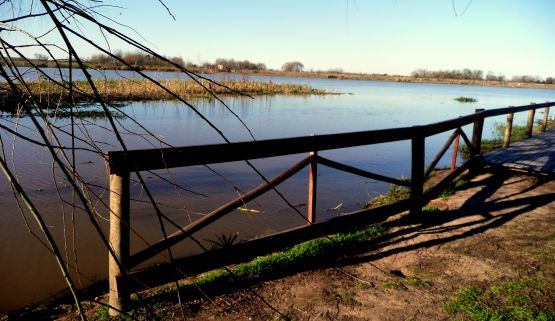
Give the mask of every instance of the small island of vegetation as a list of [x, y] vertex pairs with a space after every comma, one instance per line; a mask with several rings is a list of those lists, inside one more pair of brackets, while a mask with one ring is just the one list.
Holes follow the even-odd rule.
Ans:
[[460, 96], [456, 98], [453, 99], [455, 100], [462, 103], [475, 103], [479, 101], [477, 99], [473, 97], [468, 97]]
[[[136, 80], [132, 79], [117, 79], [115, 80], [95, 80], [94, 84], [104, 99], [108, 102], [141, 101], [182, 99], [212, 98], [216, 95], [221, 96], [230, 95], [234, 96], [293, 95], [335, 95], [340, 93], [323, 89], [317, 89], [305, 84], [296, 84], [265, 82], [250, 80], [226, 80], [215, 82], [204, 80], [197, 81], [189, 80], [158, 80], [159, 85], [145, 79]], [[29, 90], [33, 96], [45, 106], [64, 105], [71, 102], [80, 103], [94, 102], [95, 98], [89, 84], [85, 81], [73, 81], [74, 96], [70, 95], [69, 88], [65, 85], [48, 80], [39, 80], [29, 84]], [[11, 91], [0, 90], [0, 109], [7, 111], [14, 106], [17, 99]], [[170, 91], [176, 94], [171, 95]]]

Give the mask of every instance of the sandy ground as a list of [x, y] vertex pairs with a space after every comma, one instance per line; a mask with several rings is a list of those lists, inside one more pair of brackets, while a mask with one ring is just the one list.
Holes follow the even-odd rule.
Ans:
[[[389, 222], [392, 229], [379, 245], [365, 250], [353, 257], [342, 258], [331, 267], [303, 272], [278, 279], [266, 281], [234, 293], [189, 302], [184, 305], [187, 320], [285, 320], [285, 316], [293, 320], [449, 320], [456, 317], [444, 311], [444, 304], [458, 289], [472, 285], [483, 286], [534, 276], [540, 273], [555, 281], [555, 180], [512, 175], [508, 174], [498, 175], [484, 174], [477, 177], [452, 196], [435, 200], [431, 203], [442, 211], [425, 215], [419, 223], [407, 216]], [[177, 304], [159, 307], [166, 312], [162, 319], [183, 319]], [[71, 314], [62, 314], [48, 319], [73, 319]], [[547, 303], [546, 309], [555, 309], [555, 303]], [[94, 312], [94, 305], [89, 303], [89, 314]], [[548, 298], [545, 302], [555, 302], [555, 298]]]

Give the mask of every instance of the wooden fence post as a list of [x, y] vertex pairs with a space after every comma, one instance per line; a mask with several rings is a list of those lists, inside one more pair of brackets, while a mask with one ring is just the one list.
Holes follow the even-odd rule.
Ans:
[[[484, 117], [481, 118], [474, 122], [473, 129], [472, 139], [471, 143], [473, 147], [471, 151], [471, 158], [480, 154], [481, 154], [481, 148], [482, 136], [484, 121]], [[477, 164], [469, 169], [469, 174], [473, 176], [479, 172], [479, 167], [481, 167], [481, 164]], [[479, 113], [484, 111], [484, 109], [475, 109], [475, 113]]]
[[412, 138], [411, 165], [411, 188], [410, 197], [415, 203], [409, 212], [412, 214], [420, 214], [422, 210], [422, 206], [419, 199], [420, 199], [423, 193], [424, 176], [425, 164], [425, 136], [416, 136]]
[[450, 171], [452, 172], [455, 170], [457, 161], [459, 146], [460, 138], [460, 134], [457, 134], [457, 135], [454, 141], [453, 152], [452, 156], [451, 165]]
[[514, 113], [509, 113], [507, 114], [507, 118], [506, 125], [504, 135], [504, 142], [503, 147], [509, 147], [510, 145], [510, 141], [512, 130], [512, 126], [514, 115]]
[[532, 135], [534, 122], [535, 113], [535, 109], [530, 109], [528, 115], [527, 125], [526, 134], [529, 139]]
[[542, 127], [542, 132], [546, 132], [547, 126], [548, 118], [550, 107], [545, 107], [544, 110], [543, 122]]
[[313, 157], [310, 163], [309, 168], [308, 194], [307, 211], [307, 219], [309, 224], [315, 223], [316, 219], [316, 208], [317, 186], [317, 160], [316, 162], [317, 152], [315, 151], [309, 154]]
[[[483, 117], [475, 122], [474, 121], [473, 129], [472, 140], [471, 142], [473, 146], [474, 151], [471, 151], [471, 156], [475, 156], [481, 153], [481, 148], [482, 134], [484, 121]], [[483, 109], [475, 109], [475, 113], [479, 113], [485, 110]]]
[[115, 309], [108, 309], [111, 316], [121, 315], [121, 311], [125, 311], [129, 300], [129, 293], [116, 282], [116, 276], [127, 274], [126, 267], [126, 263], [130, 254], [130, 240], [129, 236], [130, 212], [130, 195], [129, 191], [130, 179], [130, 173], [126, 171], [123, 173], [110, 173], [109, 177], [110, 185], [110, 227], [109, 238], [110, 244], [115, 254], [116, 258], [109, 254], [109, 305]]

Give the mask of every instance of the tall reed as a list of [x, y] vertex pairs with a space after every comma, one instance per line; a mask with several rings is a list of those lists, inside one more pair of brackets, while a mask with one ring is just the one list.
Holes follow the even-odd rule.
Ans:
[[[256, 81], [252, 80], [227, 80], [219, 81], [220, 85], [201, 79], [200, 84], [190, 80], [159, 80], [160, 84], [184, 99], [199, 98], [209, 98], [213, 96], [205, 88], [209, 89], [213, 94], [220, 96], [231, 95], [235, 96], [243, 94], [251, 96], [272, 95], [315, 95], [338, 94], [334, 91], [313, 88], [305, 84], [288, 84]], [[175, 98], [168, 92], [152, 82], [144, 79], [139, 80], [129, 79], [118, 79], [116, 80], [95, 80], [94, 82], [100, 93], [107, 101], [135, 101], [166, 100]], [[40, 101], [48, 105], [67, 102], [69, 98], [69, 91], [56, 83], [44, 80], [38, 80], [30, 85], [31, 94], [38, 97]], [[87, 102], [94, 101], [91, 88], [86, 81], [73, 81], [74, 90], [78, 93], [73, 97], [79, 102]], [[14, 99], [9, 92], [0, 95], [0, 105], [6, 105], [10, 100]]]

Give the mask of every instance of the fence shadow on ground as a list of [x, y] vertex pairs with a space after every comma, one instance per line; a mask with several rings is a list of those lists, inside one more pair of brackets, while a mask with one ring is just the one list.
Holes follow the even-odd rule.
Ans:
[[[458, 209], [442, 211], [437, 213], [415, 217], [408, 215], [390, 223], [392, 227], [399, 228], [396, 231], [383, 236], [379, 243], [375, 245], [374, 249], [389, 246], [410, 240], [424, 234], [440, 234], [465, 229], [461, 233], [444, 237], [437, 238], [394, 248], [381, 252], [350, 257], [339, 263], [343, 265], [351, 265], [375, 260], [404, 252], [436, 246], [472, 236], [503, 225], [524, 214], [551, 203], [555, 198], [555, 192], [512, 199], [517, 196], [538, 188], [552, 179], [547, 177], [536, 177], [529, 186], [517, 192], [497, 198], [492, 198], [499, 189], [504, 186], [513, 173], [507, 170], [490, 168], [496, 174], [478, 181], [473, 181], [465, 185], [463, 189], [481, 188], [471, 196]], [[475, 217], [477, 218], [463, 223], [455, 224], [448, 224], [465, 217]], [[504, 213], [493, 214], [500, 211]]]
[[[469, 182], [458, 190], [479, 189], [473, 194], [457, 209], [419, 215], [404, 215], [397, 219], [384, 223], [385, 226], [391, 228], [392, 232], [368, 240], [348, 249], [339, 257], [323, 257], [269, 273], [261, 277], [246, 281], [226, 283], [217, 283], [207, 286], [200, 287], [203, 293], [195, 289], [182, 293], [182, 300], [190, 300], [207, 296], [214, 296], [244, 289], [259, 283], [314, 269], [349, 266], [373, 261], [401, 253], [435, 246], [470, 237], [505, 224], [524, 214], [546, 205], [555, 200], [555, 193], [528, 196], [515, 199], [513, 198], [540, 187], [552, 179], [542, 176], [533, 178], [528, 186], [511, 194], [500, 197], [495, 197], [495, 193], [503, 186], [529, 180], [525, 177], [515, 181], [507, 182], [515, 174], [510, 171], [491, 167], [486, 170], [495, 174], [485, 178]], [[176, 301], [175, 290], [150, 297], [147, 301]], [[439, 238], [402, 245], [424, 234], [436, 234]], [[471, 220], [455, 224], [450, 223], [465, 217]], [[449, 236], [439, 237], [444, 233], [449, 233]], [[384, 251], [377, 251], [386, 247], [391, 248]]]

